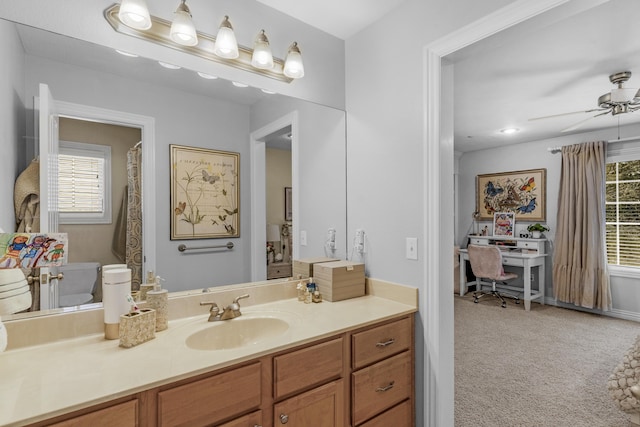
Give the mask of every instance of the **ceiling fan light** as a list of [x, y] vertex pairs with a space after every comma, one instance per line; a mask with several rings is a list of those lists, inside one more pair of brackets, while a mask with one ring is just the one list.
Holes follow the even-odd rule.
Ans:
[[274, 65], [273, 56], [269, 44], [269, 42], [264, 30], [261, 31], [256, 38], [251, 62], [254, 67], [261, 69], [272, 69]]
[[634, 88], [616, 88], [611, 90], [611, 102], [616, 103], [627, 103], [632, 102], [638, 91], [638, 90]]
[[146, 30], [151, 28], [152, 24], [147, 5], [145, 0], [122, 0], [118, 13], [118, 17], [122, 23], [132, 28], [140, 30]]
[[170, 29], [170, 36], [173, 41], [184, 46], [195, 46], [198, 42], [198, 40], [195, 27], [192, 20], [192, 16], [188, 7], [185, 2], [187, 0], [181, 0], [181, 3], [175, 11], [175, 16]]
[[288, 77], [296, 79], [304, 77], [304, 66], [302, 60], [301, 53], [298, 47], [297, 42], [293, 42], [293, 44], [289, 48], [287, 56], [285, 61], [283, 73]]
[[231, 24], [228, 16], [225, 16], [221, 24], [217, 34], [214, 48], [214, 52], [217, 56], [228, 59], [233, 59], [238, 58], [239, 54], [237, 41]]

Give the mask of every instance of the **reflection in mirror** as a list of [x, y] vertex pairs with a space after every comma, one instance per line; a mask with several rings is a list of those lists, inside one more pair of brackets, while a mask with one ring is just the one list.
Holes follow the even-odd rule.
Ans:
[[[13, 67], [6, 82], [0, 89], [4, 102], [0, 109], [17, 125], [14, 134], [15, 145], [6, 149], [18, 159], [18, 167], [4, 178], [11, 182], [37, 154], [37, 118], [31, 110], [40, 83], [46, 83], [55, 99], [68, 104], [119, 112], [149, 119], [153, 126], [141, 127], [141, 139], [154, 136], [153, 158], [143, 158], [143, 165], [149, 165], [156, 192], [142, 194], [143, 216], [153, 210], [157, 218], [153, 229], [145, 231], [145, 243], [150, 235], [154, 238], [153, 248], [145, 248], [146, 263], [165, 279], [165, 287], [173, 292], [266, 279], [266, 209], [264, 148], [260, 157], [259, 142], [252, 143], [249, 135], [286, 117], [292, 117], [291, 163], [294, 200], [290, 250], [293, 258], [325, 255], [325, 237], [329, 228], [336, 229], [337, 257], [346, 255], [346, 149], [345, 116], [343, 111], [280, 95], [268, 94], [256, 88], [238, 88], [226, 80], [206, 78], [192, 70], [163, 68], [154, 60], [121, 55], [108, 48], [6, 21], [0, 20], [0, 48]], [[206, 246], [225, 244], [228, 240], [208, 240], [170, 241], [170, 216], [174, 210], [169, 204], [169, 144], [209, 148], [240, 153], [240, 206], [241, 236], [233, 239], [234, 249], [178, 252], [177, 245]], [[112, 249], [113, 236], [97, 235], [97, 228], [90, 226], [90, 231], [70, 231], [70, 250], [79, 249], [70, 258], [71, 263], [96, 263], [103, 265], [115, 262]], [[115, 188], [112, 197], [112, 227], [117, 223], [124, 190]], [[0, 210], [1, 228], [12, 230], [13, 211], [1, 211], [12, 207], [6, 202]], [[104, 130], [91, 130], [76, 139], [85, 142], [94, 137], [101, 137]], [[297, 238], [303, 230], [308, 236], [307, 246], [300, 246]], [[284, 205], [281, 204], [280, 225], [285, 224]], [[1, 193], [9, 201], [12, 195], [4, 186]], [[97, 284], [93, 294], [94, 300], [100, 300]], [[122, 137], [130, 145], [137, 137]], [[62, 124], [75, 115], [63, 115]], [[81, 243], [87, 243], [91, 249], [82, 249]], [[61, 224], [60, 231], [72, 225]], [[62, 140], [74, 139], [63, 135]]]

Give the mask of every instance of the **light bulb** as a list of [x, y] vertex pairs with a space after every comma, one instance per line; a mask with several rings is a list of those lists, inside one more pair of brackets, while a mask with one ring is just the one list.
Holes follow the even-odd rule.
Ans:
[[269, 44], [268, 38], [267, 38], [264, 30], [261, 31], [256, 38], [251, 62], [254, 67], [261, 69], [270, 69], [274, 67], [273, 56]]
[[140, 30], [146, 30], [151, 28], [152, 24], [147, 6], [145, 0], [122, 0], [117, 17], [126, 25], [132, 28]]
[[197, 36], [190, 11], [185, 2], [187, 0], [181, 0], [181, 3], [176, 10], [174, 19], [171, 26], [170, 36], [173, 41], [184, 46], [195, 46], [198, 42]]
[[225, 16], [221, 24], [217, 34], [214, 49], [214, 53], [221, 58], [234, 59], [239, 56], [238, 46], [234, 32], [228, 16]]
[[288, 77], [296, 79], [304, 77], [304, 68], [302, 60], [301, 53], [298, 47], [297, 42], [294, 42], [289, 48], [287, 56], [285, 62], [283, 73]]

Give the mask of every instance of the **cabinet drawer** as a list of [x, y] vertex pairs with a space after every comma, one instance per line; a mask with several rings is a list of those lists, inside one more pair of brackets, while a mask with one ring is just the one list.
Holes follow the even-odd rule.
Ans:
[[363, 332], [357, 333], [352, 336], [352, 367], [356, 369], [386, 358], [392, 355], [408, 349], [412, 340], [411, 321], [410, 317], [395, 322], [377, 327], [371, 329]]
[[292, 265], [288, 263], [276, 263], [274, 264], [269, 264], [267, 268], [267, 273], [269, 278], [284, 278], [292, 276]]
[[356, 425], [384, 411], [411, 396], [412, 374], [410, 351], [400, 354], [358, 371], [352, 374], [352, 422]]
[[524, 260], [520, 258], [521, 259], [517, 258], [503, 257], [502, 261], [503, 265], [518, 266], [522, 267], [524, 264]]
[[218, 425], [217, 427], [259, 427], [263, 425], [262, 412], [259, 410], [241, 417], [235, 419], [226, 423]]
[[57, 423], [51, 425], [51, 427], [66, 427], [99, 426], [109, 427], [113, 426], [132, 427], [138, 426], [138, 399], [119, 404]]
[[259, 407], [261, 402], [261, 365], [259, 362], [187, 384], [175, 387], [158, 393], [158, 410], [159, 426], [187, 426], [209, 425]]
[[488, 244], [488, 240], [486, 238], [484, 239], [477, 238], [471, 237], [470, 240], [470, 244], [477, 245], [481, 245], [485, 246]]
[[274, 397], [278, 399], [287, 395], [341, 376], [343, 368], [343, 339], [341, 337], [336, 339], [282, 355], [274, 357]]
[[409, 427], [413, 426], [413, 421], [411, 401], [407, 400], [402, 403], [377, 416], [361, 425], [360, 427], [387, 427], [391, 426], [398, 427]]

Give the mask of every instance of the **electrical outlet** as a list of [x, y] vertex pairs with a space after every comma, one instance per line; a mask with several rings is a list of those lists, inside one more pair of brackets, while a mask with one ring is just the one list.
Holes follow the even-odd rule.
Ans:
[[307, 246], [307, 234], [306, 230], [302, 230], [301, 232], [300, 230], [300, 245], [303, 246]]
[[360, 229], [357, 229], [356, 232], [354, 248], [357, 253], [361, 254], [365, 253], [365, 234], [364, 230]]
[[406, 258], [412, 260], [417, 260], [418, 258], [417, 247], [417, 238], [406, 238]]

